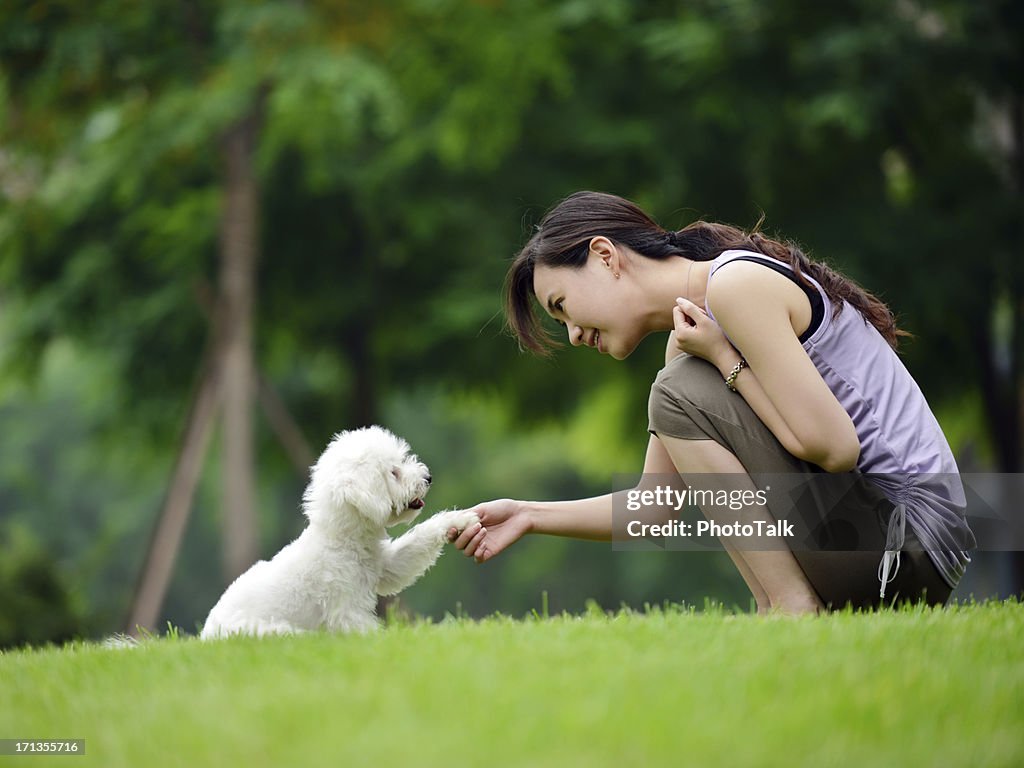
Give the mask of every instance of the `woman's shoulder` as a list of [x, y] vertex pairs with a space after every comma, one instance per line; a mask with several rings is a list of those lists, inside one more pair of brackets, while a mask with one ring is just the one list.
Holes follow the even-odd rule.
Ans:
[[[802, 343], [822, 326], [825, 303], [816, 286], [810, 287], [799, 284], [789, 266], [767, 255], [743, 250], [723, 251], [724, 259], [713, 267], [709, 275], [705, 299], [707, 312], [714, 318], [716, 313], [736, 314], [758, 322], [771, 314], [781, 313], [785, 316]], [[728, 269], [719, 269], [728, 264]]]
[[[792, 282], [789, 266], [769, 256], [747, 250], [731, 250], [724, 252], [714, 260], [708, 275], [707, 295], [709, 300], [713, 294], [720, 300], [741, 295], [749, 291], [768, 290], [774, 292]], [[729, 269], [722, 269], [728, 265]]]
[[709, 282], [726, 264], [731, 267], [725, 272], [733, 274], [740, 271], [753, 276], [755, 280], [773, 271], [788, 277], [791, 271], [789, 265], [765, 254], [750, 250], [742, 249], [730, 249], [724, 251], [712, 260], [711, 268], [708, 275]]

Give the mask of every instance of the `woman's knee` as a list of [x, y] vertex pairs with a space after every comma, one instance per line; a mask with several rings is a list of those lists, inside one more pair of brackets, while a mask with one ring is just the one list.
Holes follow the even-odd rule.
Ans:
[[658, 436], [664, 435], [686, 439], [712, 439], [739, 458], [748, 472], [775, 473], [802, 473], [808, 470], [807, 465], [787, 452], [742, 396], [729, 390], [716, 367], [699, 358], [687, 356], [673, 359], [659, 373], [652, 386], [649, 404], [649, 431]]
[[715, 366], [702, 359], [693, 356], [681, 355], [672, 360], [659, 371], [654, 383], [654, 387], [667, 391], [677, 398], [693, 405], [706, 408], [713, 403], [723, 401], [729, 396], [735, 396], [726, 386], [723, 379]]
[[688, 439], [715, 439], [721, 441], [721, 435], [715, 424], [715, 414], [721, 412], [725, 403], [721, 402], [723, 395], [731, 395], [715, 368], [705, 361], [695, 357], [681, 356], [669, 362], [658, 374], [651, 388], [649, 402], [649, 428], [652, 433]]

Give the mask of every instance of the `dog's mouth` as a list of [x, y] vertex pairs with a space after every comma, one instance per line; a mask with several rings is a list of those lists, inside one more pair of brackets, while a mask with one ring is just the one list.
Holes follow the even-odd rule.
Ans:
[[424, 507], [425, 503], [422, 498], [417, 497], [410, 501], [408, 505], [408, 509], [418, 510]]

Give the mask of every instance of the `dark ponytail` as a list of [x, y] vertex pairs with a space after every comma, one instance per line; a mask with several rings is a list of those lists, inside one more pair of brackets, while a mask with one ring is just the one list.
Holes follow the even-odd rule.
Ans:
[[773, 240], [754, 229], [750, 233], [728, 225], [698, 221], [676, 232], [664, 230], [634, 203], [610, 194], [594, 192], [577, 192], [559, 203], [547, 213], [529, 240], [515, 258], [506, 276], [504, 294], [507, 327], [518, 340], [521, 347], [546, 356], [556, 344], [542, 324], [534, 308], [533, 274], [536, 266], [580, 268], [587, 262], [591, 237], [603, 235], [645, 257], [660, 260], [680, 255], [698, 261], [711, 261], [726, 250], [738, 249], [758, 252], [789, 265], [800, 282], [808, 286], [807, 274], [820, 284], [831, 301], [834, 317], [841, 313], [845, 300], [874, 326], [895, 350], [899, 337], [911, 335], [896, 328], [894, 316], [885, 304], [851, 280], [821, 263], [811, 261], [795, 243]]

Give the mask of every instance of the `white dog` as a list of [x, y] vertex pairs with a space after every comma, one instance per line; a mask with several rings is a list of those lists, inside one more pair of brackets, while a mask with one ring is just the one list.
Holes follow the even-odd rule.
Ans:
[[240, 634], [295, 633], [320, 629], [332, 631], [369, 631], [379, 627], [375, 609], [378, 595], [394, 595], [416, 581], [438, 559], [450, 527], [462, 530], [479, 520], [476, 515], [460, 509], [439, 513], [392, 541], [385, 528], [416, 518], [431, 482], [428, 468], [410, 453], [407, 443], [381, 427], [370, 427], [337, 434], [311, 470], [311, 479], [303, 498], [303, 509], [309, 523], [301, 535], [269, 561], [260, 561], [236, 579], [212, 609], [200, 635], [204, 639]]

